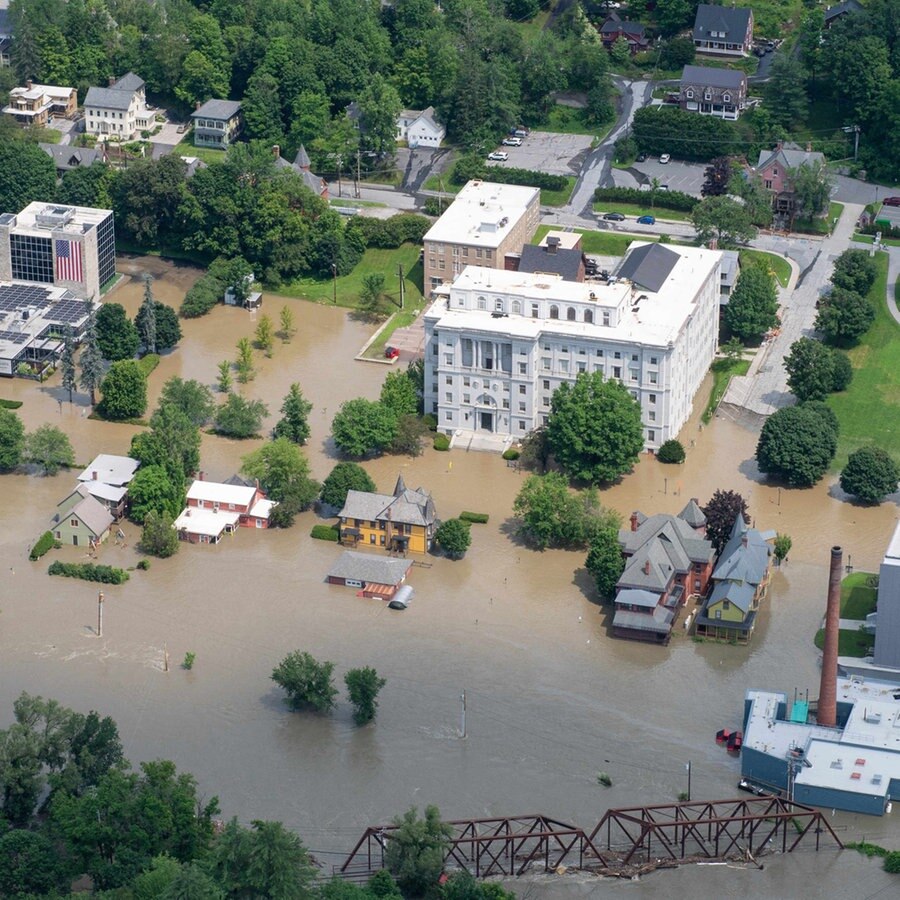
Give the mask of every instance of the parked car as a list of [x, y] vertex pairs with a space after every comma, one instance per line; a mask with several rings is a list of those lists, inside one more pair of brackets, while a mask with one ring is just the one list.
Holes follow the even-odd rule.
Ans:
[[491, 161], [507, 161], [509, 157], [509, 153], [502, 151], [494, 151], [488, 155], [487, 159]]
[[393, 360], [399, 358], [400, 352], [398, 348], [389, 345], [385, 347], [385, 358]]
[[518, 147], [522, 146], [523, 141], [521, 137], [507, 137], [502, 142], [503, 146]]
[[768, 41], [766, 44], [766, 51], [769, 52], [773, 51], [776, 49], [776, 45], [774, 41]]
[[668, 191], [670, 187], [666, 184], [660, 184], [657, 189], [661, 191]]
[[511, 136], [518, 137], [526, 137], [530, 134], [530, 130], [523, 126], [517, 126], [509, 130]]
[[618, 221], [624, 221], [626, 217], [622, 214], [617, 212], [609, 212], [602, 215], [603, 220]]
[[177, 128], [177, 133], [182, 134], [187, 132], [190, 127], [189, 123], [181, 123]]
[[642, 162], [646, 161], [647, 157], [647, 153], [639, 153], [636, 158], [637, 163], [638, 162]]
[[654, 225], [656, 221], [654, 216], [650, 215], [643, 215], [636, 219], [638, 224]]
[[882, 204], [888, 206], [900, 206], [900, 196], [891, 196], [883, 199]]
[[671, 157], [669, 153], [662, 153], [658, 161], [662, 164], [669, 164]]

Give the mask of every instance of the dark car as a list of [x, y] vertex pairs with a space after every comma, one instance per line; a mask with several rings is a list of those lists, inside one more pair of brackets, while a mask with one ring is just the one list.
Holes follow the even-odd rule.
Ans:
[[655, 217], [651, 215], [641, 215], [637, 220], [637, 224], [654, 225], [655, 223]]
[[900, 196], [890, 196], [892, 197], [887, 197], [882, 201], [883, 205], [892, 206], [900, 206]]
[[642, 162], [646, 161], [647, 157], [647, 153], [639, 153], [636, 158], [637, 163], [638, 162]]
[[626, 217], [622, 214], [617, 212], [609, 212], [602, 215], [603, 220], [618, 221], [624, 221]]

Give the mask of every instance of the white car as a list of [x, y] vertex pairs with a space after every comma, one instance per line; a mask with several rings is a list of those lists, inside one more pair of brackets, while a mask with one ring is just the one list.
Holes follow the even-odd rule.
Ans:
[[518, 147], [522, 146], [522, 138], [518, 137], [511, 137], [505, 138], [502, 142], [503, 146]]
[[662, 164], [669, 164], [671, 157], [669, 153], [665, 153], [660, 156], [659, 161]]
[[509, 157], [509, 153], [502, 151], [494, 151], [488, 155], [487, 159], [491, 161], [507, 161]]

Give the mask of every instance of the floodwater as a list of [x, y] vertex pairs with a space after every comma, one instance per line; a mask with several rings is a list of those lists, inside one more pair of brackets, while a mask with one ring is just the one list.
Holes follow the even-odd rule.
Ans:
[[[428, 556], [410, 575], [417, 596], [407, 612], [395, 612], [322, 580], [340, 549], [308, 538], [315, 514], [303, 514], [290, 531], [241, 531], [217, 546], [188, 546], [120, 586], [105, 586], [104, 636], [95, 637], [97, 586], [46, 576], [47, 560], [30, 564], [26, 553], [73, 479], [6, 475], [0, 484], [0, 725], [9, 722], [13, 700], [23, 690], [114, 716], [131, 761], [167, 757], [195, 775], [205, 796], [218, 794], [225, 817], [280, 819], [297, 831], [325, 865], [336, 863], [364, 830], [414, 805], [437, 803], [446, 819], [540, 812], [590, 828], [609, 807], [674, 801], [686, 787], [685, 763], [691, 760], [693, 799], [733, 797], [740, 764], [713, 742], [716, 729], [737, 726], [747, 687], [818, 691], [818, 657], [811, 640], [824, 612], [829, 547], [840, 543], [856, 568], [875, 571], [898, 514], [892, 502], [870, 510], [843, 501], [831, 475], [811, 490], [778, 490], [760, 483], [752, 458], [756, 435], [722, 419], [701, 430], [695, 418], [683, 431], [687, 463], [671, 468], [645, 457], [631, 476], [602, 495], [626, 519], [632, 510], [677, 512], [692, 495], [704, 503], [718, 486], [743, 492], [758, 527], [789, 533], [795, 542], [789, 562], [774, 574], [770, 596], [750, 648], [696, 643], [679, 635], [665, 648], [611, 640], [605, 608], [597, 605], [581, 552], [534, 552], [518, 544], [508, 517], [524, 476], [492, 454], [429, 451], [419, 459], [388, 457], [365, 464], [381, 490], [390, 491], [397, 476], [432, 491], [441, 518], [467, 509], [491, 513], [489, 525], [473, 527], [473, 547], [459, 563]], [[314, 405], [309, 456], [314, 475], [323, 479], [335, 461], [326, 437], [334, 411], [346, 398], [377, 395], [387, 367], [352, 360], [371, 330], [330, 307], [266, 296], [263, 309], [277, 323], [280, 306], [292, 304], [299, 333], [267, 359], [257, 353], [257, 378], [240, 390], [269, 404], [271, 426], [290, 383], [297, 380]], [[828, 851], [819, 858], [808, 853], [727, 879], [713, 866], [653, 876], [647, 884], [672, 884], [675, 895], [707, 885], [728, 897], [726, 883], [759, 896], [808, 896], [811, 873], [827, 869], [833, 896], [863, 896], [888, 884], [874, 864]], [[331, 717], [290, 714], [269, 677], [278, 660], [296, 648], [335, 662], [338, 682], [348, 668], [372, 664], [386, 679], [376, 724], [358, 730], [343, 698]], [[57, 385], [3, 380], [0, 395], [26, 401], [20, 412], [28, 429], [49, 420], [69, 432], [80, 463], [100, 452], [125, 453], [136, 427], [88, 420], [84, 396], [70, 407]], [[151, 376], [151, 397], [172, 374], [214, 383], [218, 361], [235, 356], [234, 344], [255, 330], [254, 314], [221, 306], [204, 318], [183, 322], [185, 338]], [[133, 275], [152, 271], [156, 297], [177, 307], [198, 271], [155, 260], [123, 260], [119, 269]], [[238, 471], [241, 457], [259, 444], [203, 436], [202, 467], [213, 480]], [[843, 835], [897, 846], [900, 832], [894, 820], [837, 814], [833, 820]], [[107, 544], [99, 561], [126, 567], [136, 565], [138, 529], [126, 522], [127, 548]], [[528, 892], [580, 896], [598, 885], [574, 880], [550, 885], [538, 878]], [[143, 289], [137, 276], [108, 297], [136, 312]], [[467, 737], [460, 738], [461, 691], [467, 696]], [[192, 672], [178, 667], [186, 651], [197, 653]], [[75, 561], [83, 550], [64, 548], [55, 557]], [[611, 789], [596, 784], [599, 770], [611, 774]]]

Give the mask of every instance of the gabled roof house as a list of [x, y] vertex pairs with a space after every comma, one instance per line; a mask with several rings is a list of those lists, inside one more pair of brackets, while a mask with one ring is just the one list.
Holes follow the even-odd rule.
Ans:
[[295, 157], [293, 163], [281, 156], [280, 148], [277, 144], [272, 148], [276, 167], [280, 169], [290, 170], [301, 176], [306, 186], [318, 196], [324, 199], [328, 200], [328, 185], [324, 178], [314, 175], [311, 171], [311, 161], [304, 145], [301, 144]]
[[686, 65], [683, 70], [680, 84], [679, 105], [682, 110], [713, 116], [729, 120], [737, 120], [745, 108], [747, 97], [747, 75], [741, 71], [722, 68]]
[[649, 48], [650, 42], [644, 27], [641, 23], [624, 20], [616, 13], [612, 12], [607, 17], [600, 29], [601, 41], [606, 49], [610, 49], [615, 42], [621, 38], [627, 41], [632, 55]]
[[698, 52], [714, 55], [742, 56], [749, 54], [752, 46], [753, 34], [753, 11], [749, 8], [701, 4], [697, 8], [693, 32], [693, 39], [695, 47]]
[[802, 166], [816, 166], [826, 164], [823, 153], [813, 151], [808, 143], [805, 150], [795, 143], [779, 141], [772, 151], [761, 151], [754, 172], [761, 178], [764, 188], [771, 194], [773, 210], [777, 216], [791, 218], [797, 213], [797, 201], [792, 180], [792, 172]]
[[104, 504], [87, 492], [86, 485], [82, 483], [58, 504], [52, 527], [54, 538], [62, 543], [77, 546], [94, 547], [108, 538], [110, 527], [115, 519]]
[[446, 128], [435, 118], [435, 110], [432, 105], [423, 110], [414, 110], [406, 109], [402, 110], [397, 119], [397, 140], [405, 140], [411, 149], [422, 148], [438, 148], [446, 135]]
[[233, 534], [238, 527], [268, 528], [271, 510], [276, 504], [267, 498], [257, 482], [235, 484], [232, 480], [227, 483], [207, 481], [201, 471], [199, 478], [193, 481], [187, 493], [187, 506], [173, 523], [181, 539], [193, 543], [218, 543], [223, 534]]

